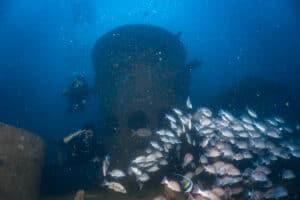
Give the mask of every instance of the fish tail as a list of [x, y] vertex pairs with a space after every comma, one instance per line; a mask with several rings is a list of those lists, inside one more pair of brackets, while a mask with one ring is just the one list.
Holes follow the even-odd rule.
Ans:
[[132, 134], [130, 135], [133, 137], [137, 135], [137, 131], [136, 131], [132, 129], [131, 130]]
[[103, 187], [107, 185], [108, 181], [105, 179], [104, 179], [101, 185]]
[[167, 177], [165, 175], [163, 179], [161, 182], [161, 184], [167, 184], [168, 182]]
[[198, 193], [199, 190], [201, 190], [198, 184], [195, 184], [193, 188], [192, 193]]

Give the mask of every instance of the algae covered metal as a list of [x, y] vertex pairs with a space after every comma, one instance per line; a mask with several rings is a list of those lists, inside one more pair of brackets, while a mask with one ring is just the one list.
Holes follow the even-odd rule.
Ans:
[[5, 199], [10, 200], [23, 200], [27, 199], [34, 200], [39, 200], [40, 181], [44, 155], [44, 143], [41, 138], [27, 131], [20, 129], [4, 124], [0, 123], [0, 192], [0, 196]]
[[99, 115], [101, 132], [107, 135], [110, 141], [104, 141], [108, 148], [112, 147], [112, 154], [118, 155], [120, 153], [123, 155], [118, 157], [119, 162], [129, 160], [129, 154], [136, 152], [144, 146], [144, 139], [131, 137], [132, 130], [137, 130], [142, 128], [155, 129], [162, 126], [165, 112], [169, 110], [173, 106], [183, 105], [187, 95], [190, 76], [189, 70], [186, 64], [186, 53], [183, 45], [180, 39], [180, 34], [174, 34], [158, 27], [147, 25], [126, 25], [117, 28], [105, 34], [97, 40], [93, 52], [93, 61], [96, 74], [95, 80], [96, 84], [96, 89], [99, 99], [100, 110]]

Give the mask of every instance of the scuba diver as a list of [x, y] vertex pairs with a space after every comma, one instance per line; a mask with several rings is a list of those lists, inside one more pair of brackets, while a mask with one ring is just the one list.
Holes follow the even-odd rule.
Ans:
[[[50, 190], [58, 191], [60, 192], [73, 191], [85, 185], [85, 187], [95, 187], [99, 182], [101, 178], [101, 172], [102, 162], [106, 157], [107, 152], [105, 150], [103, 145], [97, 140], [95, 128], [92, 123], [88, 123], [78, 130], [65, 136], [55, 143], [55, 149], [57, 158], [53, 157], [54, 155], [47, 154], [51, 163], [45, 166], [43, 182], [43, 191], [49, 191], [49, 185], [51, 186]], [[47, 149], [52, 149], [51, 147]]]
[[84, 110], [87, 103], [87, 100], [90, 95], [90, 89], [88, 85], [88, 83], [84, 75], [77, 75], [72, 82], [66, 90], [64, 90], [63, 95], [64, 96], [67, 98], [69, 105], [68, 111], [71, 112], [79, 112]]
[[88, 124], [81, 129], [64, 137], [63, 139], [64, 145], [65, 143], [68, 147], [68, 155], [67, 162], [72, 165], [78, 163], [78, 164], [83, 163], [89, 161], [98, 162], [96, 161], [100, 158], [97, 156], [101, 155], [105, 155], [105, 152], [103, 147], [97, 143], [96, 136], [94, 132], [94, 126], [90, 124]]

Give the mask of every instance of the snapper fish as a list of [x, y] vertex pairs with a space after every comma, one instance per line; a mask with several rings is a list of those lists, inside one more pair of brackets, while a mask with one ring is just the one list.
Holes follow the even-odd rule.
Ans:
[[133, 174], [137, 176], [141, 176], [142, 174], [142, 172], [139, 168], [134, 166], [130, 166], [128, 170], [128, 174], [130, 175]]
[[208, 108], [204, 107], [200, 109], [203, 114], [204, 115], [209, 118], [212, 117], [212, 111]]
[[195, 194], [201, 195], [203, 197], [209, 200], [220, 200], [220, 196], [219, 198], [216, 194], [209, 190], [205, 190], [199, 189], [201, 188], [197, 185], [195, 185], [193, 190], [192, 193]]
[[252, 181], [257, 182], [264, 182], [268, 181], [268, 179], [266, 175], [266, 174], [261, 171], [253, 171], [251, 175], [251, 177]]
[[193, 161], [193, 157], [194, 158], [192, 154], [190, 153], [186, 153], [184, 157], [183, 163], [182, 166], [184, 168]]
[[132, 163], [135, 163], [136, 164], [145, 162], [146, 158], [146, 156], [140, 156], [136, 157], [133, 161], [132, 159]]
[[178, 115], [179, 116], [183, 115], [182, 111], [176, 108], [173, 108], [174, 113]]
[[123, 193], [126, 194], [127, 192], [125, 187], [119, 183], [117, 182], [109, 182], [105, 180], [104, 179], [103, 186], [107, 186], [108, 188], [117, 192]]
[[167, 118], [170, 122], [175, 123], [176, 123], [176, 120], [174, 116], [169, 114], [165, 114], [166, 120]]
[[193, 108], [189, 95], [186, 101], [186, 105], [188, 109], [192, 109], [192, 106]]
[[162, 150], [162, 148], [158, 143], [154, 141], [150, 141], [151, 146], [156, 149], [160, 151]]
[[110, 163], [110, 156], [108, 155], [106, 155], [104, 160], [102, 162], [102, 173], [105, 178], [107, 174], [107, 173]]
[[264, 194], [264, 198], [267, 199], [277, 199], [288, 196], [288, 191], [286, 190], [287, 189], [281, 186], [277, 186], [277, 187], [270, 189]]
[[230, 185], [241, 182], [243, 179], [240, 177], [236, 177], [224, 176], [226, 177], [218, 178], [217, 177], [216, 184], [218, 186], [223, 186]]
[[137, 181], [143, 182], [147, 182], [150, 178], [148, 174], [146, 173], [144, 173], [138, 176], [137, 177]]
[[286, 123], [285, 122], [284, 119], [278, 116], [273, 118], [275, 119], [274, 120], [279, 123], [282, 124]]
[[227, 121], [233, 122], [235, 119], [233, 115], [229, 112], [222, 109], [220, 111], [219, 109], [218, 115], [223, 118], [226, 122]]
[[248, 116], [252, 116], [251, 117], [256, 119], [257, 118], [259, 117], [257, 116], [256, 112], [251, 109], [247, 107], [246, 109], [248, 114], [250, 115]]
[[288, 180], [292, 179], [296, 177], [295, 173], [291, 170], [284, 170], [282, 173], [282, 179]]
[[202, 155], [200, 155], [199, 162], [202, 164], [207, 164], [208, 162], [208, 160], [206, 156]]
[[177, 192], [181, 192], [181, 189], [180, 184], [175, 181], [171, 180], [168, 180], [166, 176], [165, 176], [161, 182], [161, 184], [166, 185], [166, 187], [173, 191]]
[[121, 178], [126, 176], [126, 175], [123, 171], [118, 169], [115, 169], [111, 171], [107, 174], [110, 175], [112, 177], [117, 178]]
[[291, 153], [294, 157], [299, 158], [300, 158], [300, 149], [294, 149], [296, 150], [292, 150]]
[[152, 172], [157, 172], [160, 168], [157, 166], [159, 165], [155, 165], [151, 167], [146, 170], [146, 171], [151, 173]]
[[145, 137], [150, 137], [152, 134], [151, 130], [146, 128], [142, 128], [135, 130], [131, 130], [132, 132], [132, 136]]
[[221, 129], [221, 133], [224, 137], [233, 138], [234, 137], [233, 133], [228, 129], [223, 129], [222, 131]]

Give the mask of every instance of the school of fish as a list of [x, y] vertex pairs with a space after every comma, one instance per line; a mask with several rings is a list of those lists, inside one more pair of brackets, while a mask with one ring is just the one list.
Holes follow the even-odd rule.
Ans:
[[[188, 96], [185, 111], [175, 108], [164, 116], [170, 125], [168, 129], [157, 130], [152, 135], [149, 131], [145, 134], [137, 133], [143, 136], [149, 136], [149, 146], [144, 149], [144, 153], [131, 160], [126, 173], [119, 169], [109, 169], [109, 163], [107, 157], [103, 162], [103, 176], [109, 175], [117, 181], [126, 176], [134, 176], [141, 190], [145, 182], [149, 181], [152, 175], [168, 165], [172, 161], [181, 165], [174, 166], [174, 172], [169, 174], [174, 180], [164, 177], [161, 183], [175, 192], [184, 192], [190, 200], [200, 198], [212, 200], [231, 199], [239, 195], [244, 195], [246, 199], [256, 200], [263, 199], [277, 199], [288, 196], [288, 190], [282, 184], [273, 184], [271, 167], [277, 160], [300, 159], [300, 139], [295, 139], [294, 131], [280, 116], [275, 116], [262, 120], [254, 110], [247, 108], [242, 116], [237, 117], [225, 110], [221, 109], [215, 113], [210, 109], [205, 107], [196, 109], [192, 114], [193, 106]], [[282, 182], [290, 181], [296, 177], [293, 171], [285, 168], [280, 175]], [[126, 188], [119, 183], [105, 181], [105, 185], [118, 192], [126, 193]], [[209, 184], [204, 182], [209, 179]]]

